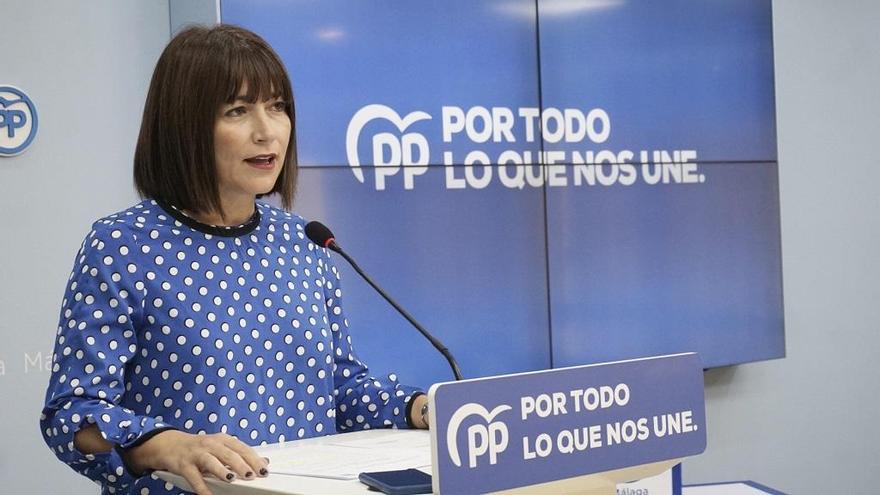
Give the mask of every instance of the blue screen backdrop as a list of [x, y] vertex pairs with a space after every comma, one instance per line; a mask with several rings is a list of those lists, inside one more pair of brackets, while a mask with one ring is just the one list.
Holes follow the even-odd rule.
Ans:
[[[255, 30], [274, 46], [290, 70], [296, 100], [300, 179], [295, 211], [328, 224], [351, 255], [457, 355], [464, 375], [471, 377], [685, 351], [698, 351], [707, 367], [784, 357], [784, 336], [770, 0], [665, 0], [661, 2], [627, 2], [620, 0], [430, 0], [417, 2], [314, 0], [282, 1], [222, 0], [221, 20]], [[452, 378], [444, 360], [338, 258], [344, 277], [345, 306], [360, 355], [377, 371], [396, 371], [405, 382], [423, 386]]]

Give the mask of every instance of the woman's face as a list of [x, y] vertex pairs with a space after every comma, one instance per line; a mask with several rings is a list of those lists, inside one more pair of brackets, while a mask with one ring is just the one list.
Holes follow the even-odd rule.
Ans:
[[282, 170], [291, 130], [291, 121], [285, 110], [287, 102], [277, 98], [249, 103], [244, 100], [247, 88], [244, 84], [235, 102], [221, 106], [214, 130], [214, 151], [221, 203], [225, 205], [240, 204], [253, 201], [256, 195], [270, 192]]

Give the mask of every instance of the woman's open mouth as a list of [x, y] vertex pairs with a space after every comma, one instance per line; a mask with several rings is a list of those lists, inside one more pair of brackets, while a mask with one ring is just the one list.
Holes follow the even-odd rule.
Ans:
[[245, 159], [244, 161], [253, 167], [266, 170], [272, 169], [275, 165], [276, 159], [276, 154], [263, 154]]

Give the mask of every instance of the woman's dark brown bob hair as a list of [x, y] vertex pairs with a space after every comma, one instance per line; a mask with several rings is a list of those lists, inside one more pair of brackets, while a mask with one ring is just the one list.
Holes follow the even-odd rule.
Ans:
[[291, 133], [281, 173], [269, 194], [278, 193], [284, 208], [291, 209], [296, 183], [297, 169], [293, 96], [289, 77], [279, 57], [263, 39], [247, 30], [229, 24], [210, 27], [190, 27], [176, 35], [161, 54], [150, 84], [134, 158], [134, 179], [136, 188], [142, 197], [163, 200], [181, 209], [197, 212], [217, 212], [224, 215], [220, 199], [214, 157], [214, 128], [220, 107], [235, 100], [244, 84], [247, 90], [245, 98], [249, 103], [279, 97], [286, 103], [286, 110], [291, 122]]

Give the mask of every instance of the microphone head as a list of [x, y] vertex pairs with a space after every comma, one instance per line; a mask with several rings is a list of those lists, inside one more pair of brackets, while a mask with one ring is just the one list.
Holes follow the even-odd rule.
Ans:
[[305, 225], [305, 234], [313, 243], [326, 248], [331, 248], [335, 243], [335, 238], [330, 229], [320, 222], [316, 221], [311, 221]]

